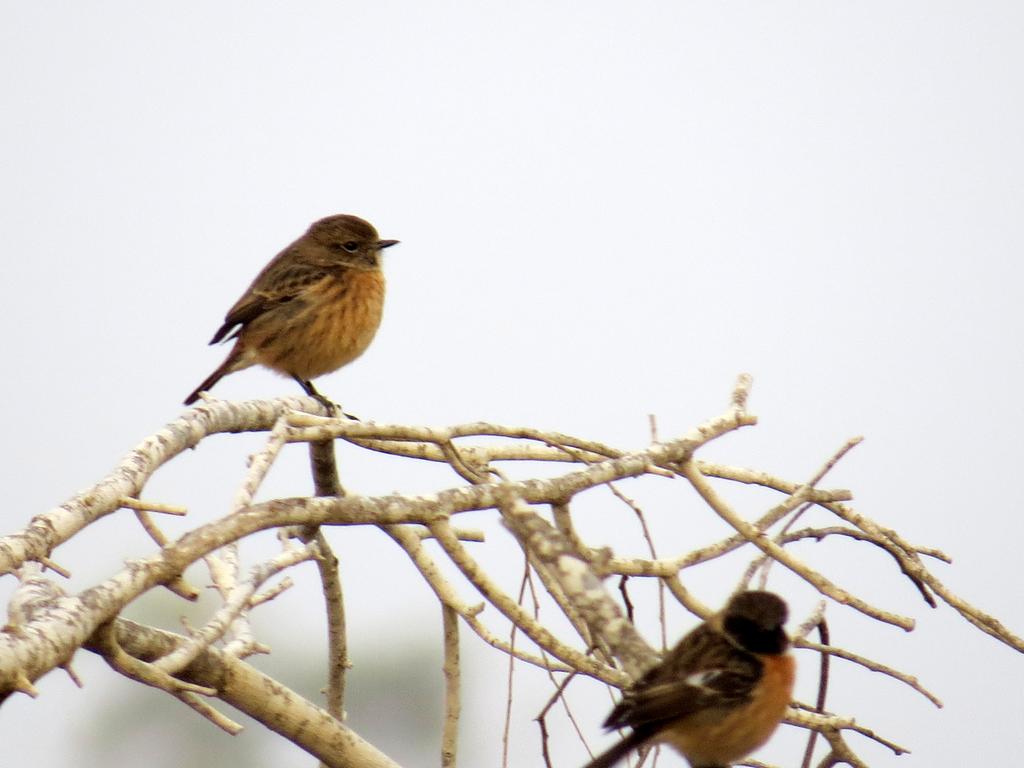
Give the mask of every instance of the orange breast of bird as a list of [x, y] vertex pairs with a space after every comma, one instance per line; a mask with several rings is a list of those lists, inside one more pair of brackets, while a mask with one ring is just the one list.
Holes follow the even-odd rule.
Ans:
[[276, 333], [267, 333], [255, 344], [259, 362], [279, 372], [309, 380], [331, 372], [353, 361], [365, 351], [373, 339], [380, 324], [385, 294], [385, 280], [381, 270], [369, 271], [350, 269], [340, 276], [329, 276], [315, 284], [283, 308], [289, 315], [282, 328], [275, 329]]
[[714, 766], [731, 764], [762, 746], [774, 732], [791, 700], [795, 673], [794, 658], [790, 655], [758, 656], [763, 664], [763, 674], [750, 700], [734, 708], [709, 710], [697, 713], [675, 728], [669, 729], [663, 734], [663, 739], [681, 752], [693, 766]]

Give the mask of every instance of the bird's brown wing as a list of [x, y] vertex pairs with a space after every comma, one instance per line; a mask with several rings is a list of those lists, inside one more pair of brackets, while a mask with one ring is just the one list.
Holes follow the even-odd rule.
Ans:
[[332, 271], [326, 264], [302, 259], [300, 254], [289, 248], [282, 252], [260, 272], [246, 291], [226, 314], [224, 322], [213, 337], [210, 344], [234, 338], [246, 324], [273, 308], [296, 298], [312, 285], [316, 284]]
[[749, 700], [762, 674], [762, 665], [757, 658], [734, 647], [720, 633], [703, 624], [688, 635], [656, 666], [647, 672], [624, 696], [605, 722], [606, 729], [628, 726], [649, 735], [698, 712], [731, 707]]

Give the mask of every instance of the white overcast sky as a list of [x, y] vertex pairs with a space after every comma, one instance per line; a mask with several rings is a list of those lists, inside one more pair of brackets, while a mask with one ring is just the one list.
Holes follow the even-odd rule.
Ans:
[[[1020, 633], [1024, 628], [1021, 598], [1022, 254], [1024, 250], [1024, 5], [1008, 2], [390, 2], [0, 2], [0, 238], [4, 251], [4, 531], [11, 531], [104, 474], [140, 439], [180, 413], [180, 401], [220, 360], [224, 350], [204, 346], [225, 312], [264, 263], [316, 218], [343, 211], [364, 216], [401, 245], [387, 252], [388, 307], [378, 338], [363, 360], [321, 381], [321, 389], [364, 418], [434, 424], [480, 419], [548, 427], [634, 448], [647, 440], [647, 413], [669, 437], [722, 410], [737, 372], [756, 376], [751, 404], [762, 423], [711, 447], [708, 457], [804, 480], [851, 435], [867, 437], [826, 483], [855, 490], [857, 510], [956, 558], [940, 578]], [[998, 765], [1024, 742], [1024, 659], [943, 609], [932, 612], [874, 551], [806, 546], [800, 555], [826, 568], [834, 551], [833, 579], [921, 622], [914, 634], [874, 627], [836, 608], [836, 641], [916, 674], [948, 704], [944, 711], [870, 673], [839, 673], [831, 704], [913, 750], [901, 759], [867, 747], [872, 766]], [[79, 654], [84, 692], [56, 673], [42, 680], [39, 700], [16, 697], [0, 710], [4, 764], [130, 766], [153, 744], [173, 744], [148, 765], [188, 765], [173, 734], [212, 731], [189, 711], [154, 694], [117, 679], [96, 659]], [[391, 545], [367, 534], [356, 548], [332, 533], [347, 557], [356, 672], [438, 644], [437, 609], [421, 590], [372, 581], [362, 550], [401, 564]], [[166, 503], [187, 503], [197, 521], [218, 513], [229, 498], [256, 439], [222, 438], [183, 459], [149, 490]], [[84, 545], [57, 550], [79, 588], [147, 549], [136, 527], [110, 520]], [[498, 765], [503, 673], [475, 685], [465, 738], [467, 765]], [[451, 478], [346, 451], [342, 470], [357, 493], [437, 487]], [[269, 629], [276, 656], [295, 657], [319, 630], [315, 588], [290, 597], [293, 618]], [[308, 766], [309, 757], [249, 728], [247, 755], [218, 752], [220, 765]], [[293, 383], [252, 369], [224, 380], [215, 394], [238, 399], [297, 393]], [[532, 701], [514, 733], [513, 766], [539, 765]], [[295, 450], [265, 493], [308, 493], [302, 454]], [[559, 768], [582, 765], [584, 753], [565, 720], [551, 721]], [[690, 583], [710, 603], [728, 592], [744, 563]], [[374, 741], [410, 766], [438, 764], [384, 729]], [[375, 679], [384, 723], [406, 694], [400, 681]], [[466, 635], [467, 653], [483, 676], [501, 665]], [[593, 736], [609, 700], [580, 708], [581, 722]], [[810, 699], [814, 665], [803, 655], [801, 694]], [[315, 697], [320, 657], [310, 653], [307, 692]], [[805, 613], [811, 596], [793, 586], [793, 605]], [[534, 702], [550, 692], [537, 678]]]

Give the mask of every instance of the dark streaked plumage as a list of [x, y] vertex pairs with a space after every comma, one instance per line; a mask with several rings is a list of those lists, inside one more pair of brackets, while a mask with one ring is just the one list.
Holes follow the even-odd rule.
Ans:
[[791, 698], [795, 670], [783, 626], [789, 614], [786, 605], [776, 594], [760, 591], [746, 591], [734, 596], [723, 610], [685, 636], [625, 694], [604, 723], [607, 728], [633, 728], [623, 740], [589, 763], [584, 768], [609, 768], [633, 750], [650, 743], [665, 742], [679, 750], [695, 768], [723, 768], [761, 746], [771, 736], [780, 721]]

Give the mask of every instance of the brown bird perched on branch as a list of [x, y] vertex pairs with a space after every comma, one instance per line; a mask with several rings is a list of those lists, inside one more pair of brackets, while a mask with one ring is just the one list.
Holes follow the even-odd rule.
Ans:
[[226, 315], [224, 322], [209, 344], [235, 339], [235, 344], [221, 365], [186, 398], [183, 404], [190, 405], [226, 375], [259, 364], [296, 380], [306, 392], [332, 410], [333, 404], [316, 390], [311, 380], [338, 369], [359, 357], [369, 346], [380, 324], [386, 287], [381, 267], [382, 250], [396, 244], [398, 240], [381, 240], [373, 225], [353, 215], [335, 215], [314, 222], [304, 235], [280, 252], [259, 274]]
[[633, 732], [589, 763], [584, 768], [609, 768], [633, 750], [654, 743], [666, 742], [683, 754], [693, 768], [725, 768], [764, 744], [775, 731], [791, 699], [796, 668], [783, 627], [789, 613], [786, 603], [773, 593], [747, 590], [734, 596], [723, 610], [682, 638], [663, 660], [639, 679], [612, 711], [604, 724], [609, 729], [630, 726]]

